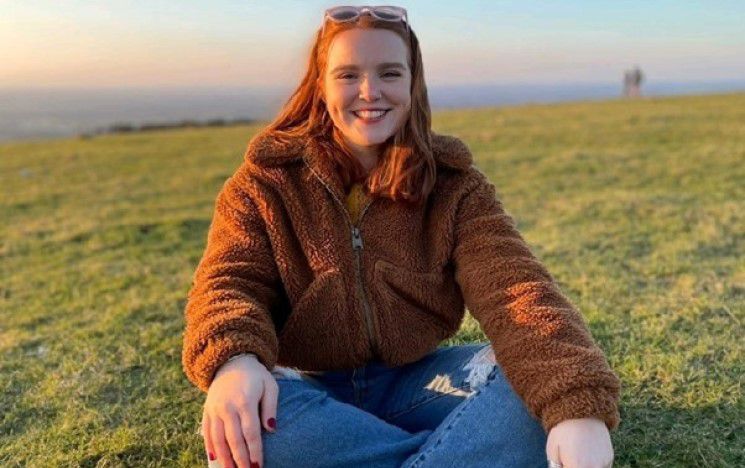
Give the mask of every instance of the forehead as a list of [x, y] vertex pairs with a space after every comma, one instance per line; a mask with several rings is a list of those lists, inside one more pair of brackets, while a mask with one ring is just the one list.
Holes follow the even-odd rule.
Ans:
[[407, 48], [401, 37], [393, 31], [382, 29], [372, 29], [355, 28], [341, 32], [335, 36], [330, 46], [328, 56], [328, 70], [338, 65], [356, 65], [362, 67], [374, 66], [382, 62], [399, 62], [407, 66]]

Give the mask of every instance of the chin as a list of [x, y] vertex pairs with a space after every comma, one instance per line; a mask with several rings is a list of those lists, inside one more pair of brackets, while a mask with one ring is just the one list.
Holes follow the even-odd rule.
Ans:
[[363, 146], [373, 146], [378, 145], [384, 143], [387, 139], [389, 137], [382, 138], [384, 137], [379, 137], [381, 138], [366, 138], [360, 139], [357, 143], [358, 145]]
[[389, 132], [379, 133], [375, 133], [367, 134], [362, 134], [358, 133], [358, 137], [356, 140], [356, 144], [363, 146], [367, 146], [378, 145], [383, 143], [393, 134]]

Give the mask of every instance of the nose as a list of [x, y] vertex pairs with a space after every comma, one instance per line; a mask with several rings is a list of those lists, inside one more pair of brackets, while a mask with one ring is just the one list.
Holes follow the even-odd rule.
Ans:
[[380, 98], [380, 89], [375, 81], [368, 76], [361, 81], [360, 87], [360, 91], [359, 95], [361, 99], [372, 101], [376, 100]]

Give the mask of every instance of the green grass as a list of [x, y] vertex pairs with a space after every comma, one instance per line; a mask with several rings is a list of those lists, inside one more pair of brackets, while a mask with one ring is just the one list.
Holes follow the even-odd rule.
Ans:
[[[744, 370], [745, 266], [745, 93], [460, 110], [435, 113], [434, 130], [463, 138], [473, 150], [477, 165], [489, 176], [527, 241], [584, 315], [593, 334], [623, 382], [621, 425], [613, 437], [617, 466], [745, 466], [745, 415], [742, 391]], [[184, 299], [203, 248], [217, 190], [241, 162], [247, 141], [260, 126], [170, 131], [36, 142], [13, 142], [0, 145], [0, 443], [1, 466], [205, 466], [202, 439], [196, 434], [204, 396], [182, 374], [180, 360]], [[487, 340], [469, 315], [460, 333], [446, 344]]]

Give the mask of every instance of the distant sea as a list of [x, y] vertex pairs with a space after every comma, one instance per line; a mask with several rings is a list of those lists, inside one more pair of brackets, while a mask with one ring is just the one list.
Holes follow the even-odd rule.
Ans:
[[[73, 89], [18, 89], [0, 89], [0, 141], [24, 139], [41, 139], [70, 136], [120, 124], [168, 123], [186, 120], [235, 119], [271, 120], [292, 93], [292, 88], [169, 88]], [[463, 107], [493, 107], [532, 103], [546, 103], [581, 100], [598, 100], [620, 98], [622, 87], [620, 82], [589, 84], [523, 84], [432, 86], [428, 88], [432, 110]], [[657, 96], [683, 94], [698, 94], [745, 91], [745, 80], [739, 81], [698, 82], [650, 82], [642, 84], [642, 96]]]

